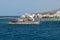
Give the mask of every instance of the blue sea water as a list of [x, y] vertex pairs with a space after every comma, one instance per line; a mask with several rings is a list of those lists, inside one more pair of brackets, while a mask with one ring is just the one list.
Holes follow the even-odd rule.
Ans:
[[41, 24], [31, 25], [33, 24], [28, 25], [30, 24], [26, 25], [28, 24], [19, 24], [21, 25], [17, 24], [13, 24], [15, 25], [9, 24], [6, 23], [12, 20], [8, 19], [1, 19], [0, 22], [0, 40], [60, 40], [60, 21], [43, 21], [39, 23]]

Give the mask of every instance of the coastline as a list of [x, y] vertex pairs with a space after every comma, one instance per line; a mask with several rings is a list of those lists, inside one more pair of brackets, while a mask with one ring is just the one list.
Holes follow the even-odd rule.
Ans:
[[60, 21], [60, 18], [42, 18], [41, 21]]

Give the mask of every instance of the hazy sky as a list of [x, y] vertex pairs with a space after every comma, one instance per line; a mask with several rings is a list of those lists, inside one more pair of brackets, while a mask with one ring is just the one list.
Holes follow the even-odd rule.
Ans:
[[0, 16], [6, 16], [11, 15], [16, 16], [14, 15], [19, 15], [23, 14], [27, 12], [27, 13], [34, 12], [41, 12], [48, 11], [60, 8], [60, 0], [0, 0]]

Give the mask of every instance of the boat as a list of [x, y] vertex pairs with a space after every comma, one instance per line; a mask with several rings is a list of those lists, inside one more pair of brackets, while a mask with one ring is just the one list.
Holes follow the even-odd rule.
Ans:
[[39, 24], [40, 22], [39, 18], [37, 17], [35, 16], [37, 15], [31, 16], [33, 15], [28, 16], [24, 15], [26, 16], [22, 17], [16, 19], [9, 22], [9, 24]]
[[9, 22], [9, 24], [39, 24], [39, 22]]

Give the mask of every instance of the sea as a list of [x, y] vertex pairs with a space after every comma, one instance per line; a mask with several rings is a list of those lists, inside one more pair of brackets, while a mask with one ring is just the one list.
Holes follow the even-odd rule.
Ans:
[[[17, 16], [15, 17], [15, 16], [11, 17], [10, 16], [9, 17], [7, 16], [7, 17], [4, 16], [4, 17], [0, 17], [0, 40], [60, 40], [60, 21], [57, 21], [57, 20], [56, 21], [41, 21], [40, 24], [8, 24], [9, 21], [13, 20], [11, 18], [17, 18]], [[8, 17], [8, 18], [7, 18]]]

